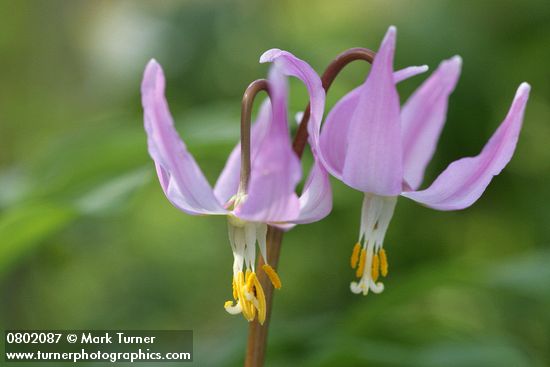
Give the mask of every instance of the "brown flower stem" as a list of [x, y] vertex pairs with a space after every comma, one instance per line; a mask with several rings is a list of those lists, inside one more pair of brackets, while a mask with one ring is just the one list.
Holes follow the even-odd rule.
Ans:
[[[257, 275], [265, 294], [267, 311], [266, 314], [266, 320], [262, 326], [256, 319], [249, 323], [249, 328], [247, 348], [245, 359], [244, 367], [259, 367], [263, 366], [265, 358], [267, 343], [267, 338], [270, 321], [274, 288], [264, 271], [260, 271]], [[280, 254], [283, 231], [269, 225], [267, 237], [267, 255], [269, 264], [275, 269], [277, 268]], [[264, 263], [263, 258], [260, 256], [257, 263], [257, 268], [260, 269]]]
[[243, 96], [241, 107], [241, 159], [240, 182], [238, 193], [242, 194], [246, 194], [249, 182], [251, 167], [250, 149], [251, 131], [251, 118], [253, 103], [256, 96], [260, 91], [265, 91], [269, 96], [269, 82], [265, 79], [259, 79], [252, 82], [247, 88]]
[[[273, 299], [273, 287], [265, 272], [259, 271], [257, 276], [264, 290], [267, 310], [266, 319], [262, 326], [257, 320], [250, 322], [247, 347], [244, 366], [247, 367], [261, 367], [264, 365], [267, 343], [267, 338]], [[322, 84], [325, 91], [327, 91], [334, 80], [339, 73], [346, 65], [355, 60], [364, 60], [372, 64], [375, 53], [369, 49], [361, 48], [353, 48], [345, 51], [336, 57], [334, 61], [329, 65], [322, 76]], [[276, 270], [278, 266], [279, 257], [282, 243], [283, 231], [275, 227], [268, 226], [267, 239], [267, 255], [269, 264]], [[310, 104], [306, 108], [293, 143], [293, 148], [298, 157], [302, 156], [308, 137], [307, 126], [310, 115]], [[250, 99], [246, 94], [255, 82], [248, 87], [243, 100], [243, 116], [246, 110], [248, 114], [248, 124], [244, 133], [249, 135], [245, 136], [243, 134], [244, 129], [241, 130], [241, 141], [247, 143], [250, 147], [250, 109], [245, 110], [245, 98]], [[242, 163], [242, 173], [246, 167], [250, 175], [250, 153], [248, 150], [248, 167]], [[261, 269], [264, 262], [261, 256], [258, 259], [257, 268]]]

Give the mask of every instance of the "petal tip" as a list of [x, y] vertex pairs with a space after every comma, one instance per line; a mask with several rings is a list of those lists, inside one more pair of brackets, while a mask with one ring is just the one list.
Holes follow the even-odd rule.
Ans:
[[458, 66], [462, 66], [463, 60], [461, 56], [459, 55], [455, 55], [449, 60]]
[[531, 89], [531, 88], [530, 84], [526, 82], [522, 82], [518, 88], [518, 95], [522, 95], [524, 94], [528, 95]]
[[382, 42], [382, 44], [388, 43], [395, 44], [396, 35], [397, 31], [396, 27], [392, 25], [392, 26], [389, 27], [386, 33]]
[[164, 75], [163, 70], [160, 64], [153, 57], [147, 64], [145, 69], [143, 78], [142, 83], [142, 93], [151, 92], [158, 88], [159, 89], [164, 90]]
[[444, 81], [448, 84], [449, 92], [455, 89], [455, 87], [461, 72], [462, 66], [462, 59], [458, 54], [448, 59], [442, 61], [438, 69], [439, 73], [442, 77], [442, 81]]
[[449, 71], [454, 70], [452, 71], [458, 72], [461, 70], [463, 61], [461, 57], [462, 56], [456, 55], [448, 59], [443, 60], [440, 65], [446, 70]]
[[162, 69], [160, 65], [156, 59], [154, 58], [153, 58], [148, 61], [148, 62], [145, 69], [147, 73], [148, 72], [159, 71], [159, 70], [162, 71]]
[[259, 62], [262, 63], [271, 62], [281, 55], [283, 51], [277, 48], [273, 48], [266, 51], [261, 55]]
[[518, 88], [514, 97], [514, 103], [516, 102], [522, 104], [524, 108], [528, 100], [531, 88], [530, 84], [526, 82], [522, 82]]
[[156, 77], [160, 74], [161, 75], [163, 75], [163, 70], [161, 66], [157, 61], [156, 59], [152, 58], [147, 64], [145, 69], [145, 73], [146, 75], [150, 75], [152, 77]]

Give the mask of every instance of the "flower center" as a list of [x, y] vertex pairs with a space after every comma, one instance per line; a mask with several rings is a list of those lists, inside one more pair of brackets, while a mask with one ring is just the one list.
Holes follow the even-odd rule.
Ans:
[[256, 223], [248, 222], [233, 216], [228, 216], [228, 223], [229, 237], [234, 257], [232, 286], [233, 290], [233, 301], [229, 301], [225, 302], [224, 307], [227, 312], [231, 314], [237, 314], [242, 313], [246, 320], [252, 321], [257, 317], [260, 324], [264, 323], [266, 316], [266, 303], [265, 294], [262, 286], [257, 277], [255, 270], [255, 260], [256, 262], [255, 250], [256, 242], [259, 244], [260, 251], [265, 263], [262, 268], [276, 289], [281, 288], [281, 282], [279, 277], [273, 268], [267, 264], [266, 247], [267, 225], [264, 223]]
[[355, 270], [355, 275], [359, 280], [351, 283], [350, 288], [353, 293], [366, 295], [370, 291], [375, 293], [379, 293], [383, 291], [384, 287], [383, 283], [378, 281], [380, 276], [386, 277], [388, 273], [388, 264], [386, 252], [383, 248], [383, 241], [396, 204], [397, 197], [384, 197], [366, 193], [363, 203], [361, 221], [361, 226], [359, 238], [353, 249], [350, 261], [351, 268]]

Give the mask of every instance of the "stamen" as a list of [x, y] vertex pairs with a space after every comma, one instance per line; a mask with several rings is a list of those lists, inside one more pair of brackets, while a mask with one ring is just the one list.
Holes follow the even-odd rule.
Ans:
[[388, 267], [387, 256], [385, 251], [383, 248], [379, 251], [380, 261], [380, 268], [382, 276], [386, 277], [388, 273]]
[[248, 304], [248, 305], [250, 309], [250, 319], [247, 321], [253, 321], [255, 319], [256, 315], [256, 306], [255, 308], [253, 302], [249, 301]]
[[372, 279], [375, 283], [378, 280], [380, 272], [379, 271], [380, 267], [379, 258], [378, 254], [375, 253], [373, 256], [371, 271]]
[[254, 285], [256, 292], [256, 297], [258, 301], [258, 322], [262, 325], [264, 324], [266, 317], [266, 300], [264, 292], [262, 287], [260, 283], [257, 278], [258, 277], [254, 277]]
[[238, 298], [238, 292], [236, 284], [235, 278], [234, 276], [232, 282], [232, 286], [233, 296], [234, 300], [237, 300]]
[[237, 286], [239, 298], [239, 303], [241, 304], [243, 316], [249, 321], [252, 321], [254, 318], [254, 308], [252, 304], [248, 301], [247, 301], [245, 293], [245, 289], [244, 275], [242, 271], [239, 271], [237, 279]]
[[[229, 301], [225, 302], [224, 307], [228, 313], [233, 314], [242, 313], [244, 318], [249, 321], [253, 321], [257, 316], [260, 323], [264, 323], [266, 318], [267, 303], [265, 294], [254, 270], [256, 259], [255, 247], [257, 242], [260, 249], [261, 255], [265, 260], [266, 256], [266, 245], [267, 225], [260, 223], [244, 221], [236, 217], [228, 219], [229, 236], [234, 258], [232, 286], [232, 293], [234, 301]], [[275, 288], [281, 288], [281, 281], [274, 269], [267, 265], [264, 270], [271, 281]]]
[[361, 251], [359, 262], [359, 265], [356, 271], [356, 277], [360, 278], [362, 277], [366, 261], [366, 250], [364, 247]]
[[357, 265], [359, 259], [359, 255], [361, 247], [360, 243], [358, 241], [354, 246], [350, 261], [351, 268], [355, 269]]
[[279, 289], [283, 286], [280, 279], [278, 275], [274, 269], [269, 265], [265, 263], [262, 267], [264, 271], [269, 278], [274, 288]]
[[247, 269], [247, 274], [246, 287], [248, 292], [252, 293], [252, 295], [254, 294], [253, 291], [254, 281], [256, 277], [256, 274], [253, 272], [249, 272]]

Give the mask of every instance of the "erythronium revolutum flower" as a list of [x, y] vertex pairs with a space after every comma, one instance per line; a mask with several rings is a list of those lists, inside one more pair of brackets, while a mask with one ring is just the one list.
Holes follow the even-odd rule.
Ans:
[[[268, 51], [262, 56], [261, 61], [266, 62], [274, 62], [285, 75], [297, 77], [303, 81], [307, 88], [310, 96], [310, 106], [311, 120], [308, 126], [309, 136], [309, 140], [314, 157], [322, 162], [323, 158], [319, 149], [319, 132], [322, 119], [322, 112], [325, 100], [325, 95], [320, 78], [310, 67], [307, 63], [297, 59], [287, 52], [277, 49], [273, 49]], [[412, 66], [392, 73], [390, 77], [393, 83], [398, 83], [411, 77], [429, 70], [427, 66]], [[383, 275], [387, 272], [387, 265], [384, 251], [381, 252], [382, 270]], [[337, 137], [341, 136], [342, 132], [335, 129], [330, 132]], [[361, 262], [363, 266], [362, 270], [366, 261], [366, 252], [363, 252]], [[391, 212], [390, 216], [387, 220], [388, 224], [391, 217]], [[324, 161], [322, 165], [327, 165]], [[345, 144], [344, 140], [341, 144]], [[359, 253], [355, 256], [359, 257]]]
[[[298, 158], [291, 148], [287, 119], [287, 81], [277, 64], [271, 67], [268, 80], [270, 98], [263, 103], [251, 133], [250, 158], [251, 163], [250, 176], [245, 185], [240, 179], [241, 145], [235, 146], [213, 190], [175, 129], [164, 94], [165, 82], [162, 67], [153, 59], [146, 67], [142, 84], [142, 99], [145, 127], [148, 138], [148, 150], [155, 163], [161, 186], [168, 200], [177, 208], [191, 215], [227, 215], [229, 238], [234, 257], [233, 272], [233, 301], [227, 301], [224, 306], [227, 312], [234, 314], [242, 313], [249, 322], [257, 317], [260, 323], [265, 322], [266, 308], [264, 292], [256, 276], [255, 263], [255, 247], [257, 242], [265, 264], [263, 269], [275, 288], [281, 288], [280, 279], [273, 268], [267, 263], [266, 246], [267, 224], [287, 229], [296, 224], [310, 223], [322, 219], [331, 211], [332, 197], [327, 172], [314, 154], [314, 163], [300, 197], [294, 192], [301, 177], [301, 169]], [[322, 99], [314, 110], [314, 118], [323, 118], [324, 94], [315, 97]]]
[[386, 254], [382, 246], [385, 234], [394, 211], [398, 195], [402, 195], [431, 208], [444, 211], [464, 209], [473, 204], [482, 194], [494, 176], [499, 174], [512, 157], [517, 142], [530, 89], [529, 84], [523, 83], [519, 86], [509, 111], [504, 120], [485, 146], [477, 156], [459, 159], [450, 164], [427, 189], [419, 190], [426, 167], [433, 155], [445, 120], [449, 96], [455, 88], [461, 69], [461, 58], [457, 56], [442, 62], [432, 74], [411, 96], [401, 108], [393, 74], [393, 59], [395, 47], [396, 31], [394, 27], [390, 27], [384, 38], [365, 82], [338, 101], [328, 115], [322, 129], [318, 119], [308, 126], [313, 148], [329, 172], [349, 186], [364, 193], [359, 238], [352, 252], [351, 263], [359, 280], [351, 283], [351, 292], [367, 294], [370, 290], [377, 294], [385, 288], [378, 278], [387, 274], [388, 268]]
[[[517, 142], [530, 89], [528, 83], [521, 83], [507, 115], [478, 156], [460, 159], [450, 164], [428, 188], [418, 191], [423, 179], [425, 169], [432, 157], [445, 120], [449, 95], [454, 89], [460, 73], [461, 59], [457, 56], [442, 62], [437, 70], [415, 91], [401, 109], [395, 85], [399, 81], [417, 73], [414, 67], [394, 73], [393, 66], [396, 32], [395, 27], [390, 27], [374, 60], [371, 70], [365, 82], [338, 101], [328, 115], [321, 131], [321, 121], [319, 117], [313, 118], [308, 126], [311, 148], [331, 174], [348, 185], [364, 193], [359, 238], [352, 251], [351, 264], [359, 281], [350, 283], [352, 292], [367, 294], [370, 290], [378, 294], [385, 288], [378, 278], [387, 275], [388, 267], [386, 254], [383, 248], [384, 237], [393, 214], [398, 195], [402, 195], [429, 207], [440, 210], [459, 210], [469, 207], [480, 197], [494, 176], [498, 174], [511, 159]], [[297, 76], [304, 81], [313, 96], [312, 107], [325, 101], [311, 92], [316, 89], [316, 75], [310, 74], [293, 62], [287, 62], [284, 73]], [[272, 57], [275, 61], [278, 55]]]

